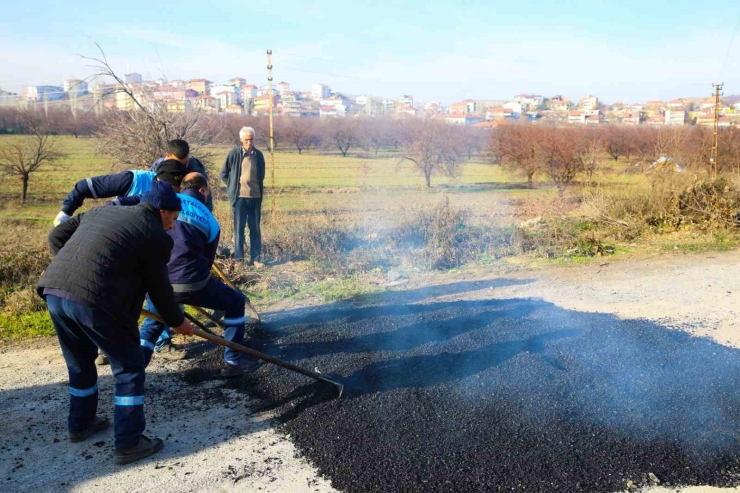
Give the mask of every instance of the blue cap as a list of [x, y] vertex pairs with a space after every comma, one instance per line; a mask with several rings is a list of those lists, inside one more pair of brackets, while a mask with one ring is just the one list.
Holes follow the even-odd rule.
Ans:
[[153, 181], [150, 190], [142, 196], [141, 203], [148, 203], [159, 209], [174, 211], [180, 211], [182, 210], [180, 198], [177, 195], [173, 188], [169, 183], [161, 181]]

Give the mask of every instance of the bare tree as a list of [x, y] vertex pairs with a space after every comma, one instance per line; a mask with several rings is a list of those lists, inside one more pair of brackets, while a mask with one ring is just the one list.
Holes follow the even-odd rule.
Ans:
[[99, 151], [115, 159], [114, 169], [123, 169], [131, 167], [144, 168], [163, 155], [166, 149], [167, 141], [178, 138], [187, 140], [193, 154], [197, 153], [202, 160], [210, 154], [198, 147], [213, 141], [217, 136], [212, 133], [217, 127], [206, 124], [207, 117], [202, 108], [188, 108], [183, 112], [170, 112], [166, 101], [157, 101], [145, 87], [136, 87], [127, 83], [112, 69], [101, 47], [96, 43], [101, 58], [80, 56], [92, 63], [97, 72], [95, 76], [108, 77], [114, 79], [117, 85], [116, 93], [123, 93], [130, 102], [133, 109], [129, 111], [110, 110], [101, 115], [99, 127], [95, 135], [100, 138], [95, 141]]
[[605, 127], [602, 137], [605, 151], [617, 162], [620, 156], [624, 156], [629, 159], [631, 148], [631, 137], [628, 128], [620, 125], [613, 125]]
[[313, 119], [303, 118], [293, 118], [287, 117], [284, 123], [284, 132], [288, 141], [295, 147], [299, 154], [304, 150], [309, 149], [312, 145], [316, 145], [317, 141], [316, 123]]
[[584, 129], [573, 129], [544, 127], [538, 146], [538, 153], [543, 172], [547, 174], [556, 186], [560, 198], [564, 197], [565, 190], [572, 182], [579, 172], [583, 171], [584, 156], [588, 155], [593, 147], [593, 137]]
[[523, 123], [515, 125], [506, 125], [497, 128], [491, 135], [490, 148], [492, 154], [498, 162], [510, 169], [524, 174], [527, 179], [528, 188], [534, 188], [533, 179], [535, 174], [541, 170], [541, 162], [539, 158], [539, 140], [544, 132], [543, 127]]
[[462, 160], [459, 143], [455, 142], [453, 127], [436, 122], [426, 120], [413, 123], [407, 131], [401, 161], [411, 161], [422, 174], [427, 188], [431, 187], [431, 178], [433, 174], [440, 173], [450, 176], [456, 175]]
[[326, 124], [324, 128], [325, 132], [327, 145], [335, 147], [339, 150], [343, 157], [345, 158], [350, 148], [359, 146], [359, 137], [357, 125], [355, 121], [351, 119], [343, 119], [335, 118]]
[[380, 148], [389, 145], [390, 141], [390, 137], [393, 131], [391, 127], [392, 121], [388, 120], [382, 120], [370, 119], [368, 120], [362, 120], [362, 134], [365, 146], [366, 146], [374, 151], [375, 156], [377, 156]]
[[43, 131], [40, 120], [30, 113], [26, 113], [24, 117], [25, 121], [24, 125], [30, 135], [21, 137], [15, 137], [0, 147], [0, 172], [8, 176], [18, 177], [22, 184], [21, 204], [26, 204], [28, 185], [31, 174], [54, 162], [65, 155], [57, 150], [55, 139]]

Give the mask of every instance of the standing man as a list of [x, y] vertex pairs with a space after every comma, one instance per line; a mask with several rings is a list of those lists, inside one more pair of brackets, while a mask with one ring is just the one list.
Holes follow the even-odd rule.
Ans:
[[244, 261], [245, 225], [249, 227], [250, 249], [249, 264], [259, 268], [264, 265], [261, 261], [261, 233], [260, 229], [262, 197], [264, 188], [265, 164], [263, 153], [255, 148], [253, 143], [255, 134], [254, 128], [244, 126], [239, 133], [241, 144], [230, 151], [220, 172], [220, 177], [227, 187], [227, 192], [232, 209], [234, 223], [235, 247], [234, 258], [239, 261]]
[[166, 232], [172, 228], [181, 208], [180, 200], [171, 186], [163, 182], [155, 182], [140, 204], [133, 207], [100, 207], [70, 219], [51, 231], [49, 235], [50, 247], [55, 256], [37, 285], [37, 291], [46, 301], [69, 372], [70, 410], [68, 421], [69, 434], [71, 442], [79, 442], [108, 427], [108, 420], [97, 416], [98, 392], [95, 360], [98, 348], [109, 357], [115, 382], [115, 441], [114, 462], [120, 466], [152, 455], [163, 448], [162, 440], [145, 437], [144, 398], [145, 366], [141, 349], [137, 324], [145, 294], [148, 293], [164, 320], [179, 333], [192, 336], [193, 329], [178, 307], [167, 275], [167, 265], [174, 242]]

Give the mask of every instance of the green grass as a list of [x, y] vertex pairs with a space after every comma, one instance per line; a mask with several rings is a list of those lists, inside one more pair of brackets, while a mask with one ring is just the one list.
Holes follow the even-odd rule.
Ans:
[[[436, 202], [441, 193], [459, 196], [458, 202], [486, 208], [492, 204], [491, 195], [504, 197], [508, 200], [522, 195], [529, 196], [538, 192], [509, 187], [521, 187], [524, 182], [517, 176], [479, 160], [463, 163], [459, 177], [433, 176], [433, 189], [425, 191], [423, 179], [409, 162], [399, 163], [399, 153], [390, 151], [380, 153], [380, 158], [364, 159], [357, 157], [357, 151], [351, 151], [346, 158], [334, 153], [305, 152], [301, 154], [287, 150], [279, 150], [275, 155], [275, 191], [278, 211], [290, 213], [323, 210], [335, 210], [341, 213], [367, 212], [401, 208], [410, 204], [426, 204]], [[0, 182], [0, 218], [22, 219], [28, 221], [50, 221], [61, 206], [62, 200], [77, 181], [84, 178], [112, 172], [111, 159], [96, 153], [94, 138], [56, 137], [59, 150], [68, 154], [65, 158], [33, 174], [30, 179], [27, 205], [20, 207], [20, 184], [16, 179], [6, 178]], [[212, 177], [216, 175], [230, 147], [215, 146], [207, 149], [214, 157], [207, 164]], [[270, 156], [266, 154], [268, 170], [265, 185], [272, 187]], [[17, 137], [0, 136], [0, 146], [9, 139]], [[85, 207], [97, 205], [100, 201], [93, 201]]]
[[0, 341], [6, 341], [33, 337], [46, 336], [53, 336], [55, 332], [48, 312], [43, 312], [32, 312], [19, 314], [15, 313], [0, 313]]

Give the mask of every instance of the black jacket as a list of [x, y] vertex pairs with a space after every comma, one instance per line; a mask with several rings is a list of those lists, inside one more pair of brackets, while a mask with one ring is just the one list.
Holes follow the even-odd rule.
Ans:
[[70, 294], [74, 298], [92, 304], [104, 310], [126, 327], [136, 331], [145, 295], [149, 294], [158, 311], [169, 326], [180, 326], [185, 319], [176, 302], [167, 272], [167, 267], [174, 241], [164, 230], [157, 210], [149, 204], [144, 203], [131, 207], [99, 207], [59, 225], [49, 233], [49, 245], [55, 257], [37, 284], [37, 291], [43, 297], [44, 288], [60, 290]]
[[[196, 172], [200, 173], [205, 176], [210, 185], [210, 179], [206, 168], [204, 164], [197, 158], [190, 155], [188, 165], [188, 172]], [[212, 194], [209, 194], [206, 201], [206, 205], [209, 211], [213, 211], [213, 199]], [[159, 158], [154, 162], [150, 168], [150, 171], [156, 172], [158, 165], [166, 159], [164, 158]]]
[[[228, 153], [224, 164], [220, 172], [220, 177], [227, 187], [227, 195], [232, 206], [234, 206], [239, 196], [242, 155], [243, 150], [242, 146], [237, 146]], [[264, 196], [265, 163], [263, 153], [254, 147], [258, 171], [258, 176], [260, 192], [260, 197]]]

